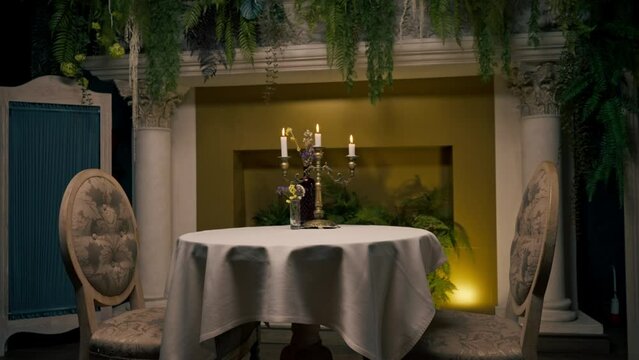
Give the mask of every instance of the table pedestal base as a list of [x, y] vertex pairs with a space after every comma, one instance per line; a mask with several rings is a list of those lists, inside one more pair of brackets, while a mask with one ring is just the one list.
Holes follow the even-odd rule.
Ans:
[[329, 349], [321, 344], [321, 339], [319, 335], [320, 325], [312, 324], [303, 324], [293, 323], [291, 327], [293, 333], [291, 339], [290, 344], [284, 347], [280, 355], [280, 360], [332, 360], [332, 355]]

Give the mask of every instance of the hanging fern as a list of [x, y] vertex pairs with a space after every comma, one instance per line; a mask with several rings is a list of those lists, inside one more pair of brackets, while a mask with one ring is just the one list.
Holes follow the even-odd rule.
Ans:
[[395, 2], [392, 0], [372, 0], [362, 4], [362, 14], [360, 15], [363, 20], [363, 28], [365, 36], [367, 63], [367, 73], [369, 92], [369, 97], [372, 103], [376, 103], [380, 98], [385, 88], [392, 85], [393, 59], [393, 51], [395, 36]]
[[54, 39], [52, 49], [55, 60], [61, 64], [66, 62], [73, 61], [75, 55], [84, 51], [89, 43], [89, 38], [85, 31], [88, 24], [85, 16], [78, 16], [78, 12], [84, 13], [89, 11], [89, 9], [81, 8], [76, 7], [75, 1], [71, 0], [60, 0], [53, 3], [54, 10], [50, 24]]
[[539, 25], [540, 7], [539, 0], [531, 0], [530, 13], [528, 24], [528, 44], [537, 47], [539, 44], [539, 35], [540, 29]]
[[[626, 81], [625, 73], [637, 69], [636, 47], [627, 45], [639, 42], [639, 28], [632, 18], [632, 6], [625, 2], [616, 2], [616, 9], [609, 9], [607, 3], [595, 1], [572, 1], [554, 1], [555, 11], [560, 9], [571, 10], [561, 17], [562, 26], [570, 42], [563, 52], [560, 61], [560, 80], [557, 93], [557, 99], [561, 106], [563, 128], [569, 136], [575, 155], [575, 178], [576, 184], [583, 182], [590, 200], [599, 185], [615, 178], [621, 204], [624, 185], [624, 169], [632, 146], [627, 127], [628, 114], [637, 112], [637, 105], [621, 90], [630, 86]], [[580, 10], [585, 8], [591, 11], [591, 15], [585, 18]]]
[[367, 75], [369, 87], [369, 98], [373, 104], [378, 100], [386, 87], [392, 85], [393, 51], [395, 39], [395, 24], [397, 20], [395, 14], [396, 1], [390, 0], [296, 0], [296, 8], [302, 16], [312, 27], [320, 23], [324, 24], [327, 50], [327, 62], [329, 66], [337, 68], [340, 72], [349, 90], [351, 89], [356, 78], [356, 71], [355, 67], [358, 53], [358, 41], [363, 41], [366, 48], [367, 66]]
[[256, 23], [255, 19], [248, 20], [242, 15], [239, 19], [239, 28], [238, 41], [240, 49], [244, 58], [245, 59], [252, 64], [255, 62], [253, 57], [257, 47], [256, 34]]
[[215, 14], [216, 8], [213, 3], [213, 0], [201, 0], [208, 4], [202, 4], [194, 3], [193, 8], [189, 8], [184, 16], [185, 20], [185, 35], [188, 49], [190, 49], [192, 53], [197, 51], [198, 60], [203, 77], [205, 82], [217, 74], [217, 65], [226, 65], [226, 59], [221, 45], [217, 40], [215, 30]]
[[183, 25], [178, 21], [183, 13], [183, 9], [179, 0], [149, 0], [148, 5], [149, 15], [148, 26], [142, 27], [143, 43], [143, 48], [147, 59], [146, 80], [150, 97], [155, 100], [162, 101], [167, 94], [176, 90], [180, 70], [182, 37]]
[[352, 88], [356, 76], [355, 67], [358, 43], [360, 36], [360, 28], [357, 22], [358, 18], [356, 3], [359, 1], [343, 0], [312, 0], [308, 1], [304, 0], [296, 0], [296, 8], [313, 29], [319, 22], [325, 25], [325, 37], [327, 52], [327, 62], [329, 66], [337, 68], [340, 72], [349, 90]]
[[444, 43], [447, 39], [451, 38], [455, 39], [459, 46], [461, 45], [462, 19], [461, 5], [462, 0], [429, 0], [427, 3], [428, 12], [431, 23], [431, 29]]
[[87, 55], [95, 55], [105, 52], [115, 57], [122, 57], [125, 53], [124, 45], [121, 40], [126, 23], [130, 17], [132, 6], [129, 0], [114, 0], [107, 2], [96, 0], [89, 1], [55, 0], [52, 4], [52, 15], [49, 23], [52, 36], [52, 44], [51, 49], [53, 57], [59, 65], [59, 71], [62, 75], [73, 78], [86, 90], [88, 83], [88, 79], [84, 77], [84, 72], [82, 67]]
[[267, 0], [264, 5], [264, 9], [258, 19], [258, 28], [259, 42], [265, 47], [266, 61], [265, 71], [266, 73], [266, 85], [263, 92], [263, 98], [266, 103], [274, 96], [277, 81], [279, 64], [278, 60], [279, 56], [284, 50], [285, 44], [292, 38], [293, 28], [286, 14], [282, 0]]

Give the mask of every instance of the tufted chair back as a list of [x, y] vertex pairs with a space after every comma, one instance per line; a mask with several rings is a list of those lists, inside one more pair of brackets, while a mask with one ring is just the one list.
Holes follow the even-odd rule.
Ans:
[[[509, 280], [510, 290], [506, 313], [506, 317], [458, 310], [438, 310], [433, 320], [422, 337], [403, 360], [447, 360], [451, 359], [464, 360], [537, 360], [537, 344], [544, 296], [552, 264], [556, 239], [558, 219], [558, 180], [557, 171], [553, 162], [541, 162], [525, 189], [517, 218], [515, 234], [511, 247]], [[523, 318], [523, 323], [520, 327], [519, 316]]]
[[[80, 359], [93, 358], [158, 358], [164, 313], [163, 308], [145, 309], [137, 268], [139, 248], [137, 227], [132, 208], [123, 189], [112, 176], [98, 169], [88, 169], [78, 173], [69, 183], [62, 199], [59, 215], [60, 248], [67, 272], [73, 283], [76, 293], [80, 333]], [[116, 306], [128, 301], [131, 311], [98, 324], [95, 306]]]
[[529, 181], [523, 195], [517, 219], [514, 238], [511, 246], [509, 280], [510, 289], [507, 310], [507, 315], [513, 319], [525, 315], [521, 340], [524, 358], [531, 358], [535, 355], [526, 356], [526, 351], [536, 352], [538, 335], [544, 298], [551, 269], [556, 240], [558, 219], [558, 177], [555, 165], [550, 162], [542, 162]]

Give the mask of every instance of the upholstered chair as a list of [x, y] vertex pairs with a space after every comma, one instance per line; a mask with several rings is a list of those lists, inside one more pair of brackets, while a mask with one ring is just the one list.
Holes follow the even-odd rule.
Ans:
[[[67, 272], [75, 288], [80, 332], [79, 359], [159, 359], [165, 311], [164, 307], [145, 308], [138, 270], [139, 242], [136, 222], [132, 208], [122, 187], [112, 176], [98, 169], [87, 169], [78, 173], [68, 184], [61, 203], [59, 217], [60, 248]], [[221, 335], [235, 343], [220, 341], [223, 358], [239, 359], [247, 353], [253, 344], [248, 339], [256, 339], [256, 324], [248, 324]], [[114, 316], [100, 322], [95, 307], [114, 307]]]
[[421, 359], [489, 359], [510, 360], [521, 359], [532, 360], [537, 359], [537, 346], [543, 301], [551, 268], [555, 245], [558, 220], [558, 177], [555, 165], [550, 162], [543, 162], [536, 169], [524, 192], [516, 223], [515, 233], [510, 252], [509, 295], [505, 317], [493, 315], [451, 310], [438, 311], [434, 319], [416, 345], [405, 358], [406, 360]]

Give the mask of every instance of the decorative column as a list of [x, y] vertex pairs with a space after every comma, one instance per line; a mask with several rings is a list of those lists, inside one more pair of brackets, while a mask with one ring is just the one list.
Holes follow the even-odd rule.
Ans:
[[[149, 302], [165, 300], [165, 288], [170, 262], [172, 238], [172, 225], [171, 146], [171, 114], [181, 99], [181, 95], [170, 93], [161, 101], [153, 101], [149, 97], [143, 82], [139, 81], [137, 111], [133, 111], [134, 116], [133, 123], [134, 131], [133, 145], [134, 187], [133, 202], [138, 228], [140, 243], [139, 265], [141, 279], [145, 300]], [[127, 82], [116, 82], [123, 96], [128, 97], [133, 95]]]
[[[518, 68], [516, 72], [511, 89], [520, 99], [521, 123], [522, 169], [523, 187], [525, 187], [534, 170], [540, 162], [547, 160], [556, 162], [561, 179], [560, 138], [561, 133], [560, 128], [559, 109], [554, 99], [556, 82], [556, 64], [548, 62]], [[560, 196], [558, 232], [556, 246], [551, 273], [545, 297], [542, 319], [545, 322], [568, 322], [577, 319], [577, 312], [571, 309], [572, 302], [566, 295], [566, 282], [565, 269], [567, 261], [565, 257], [564, 220], [563, 204]], [[560, 194], [563, 193], [560, 179]]]

